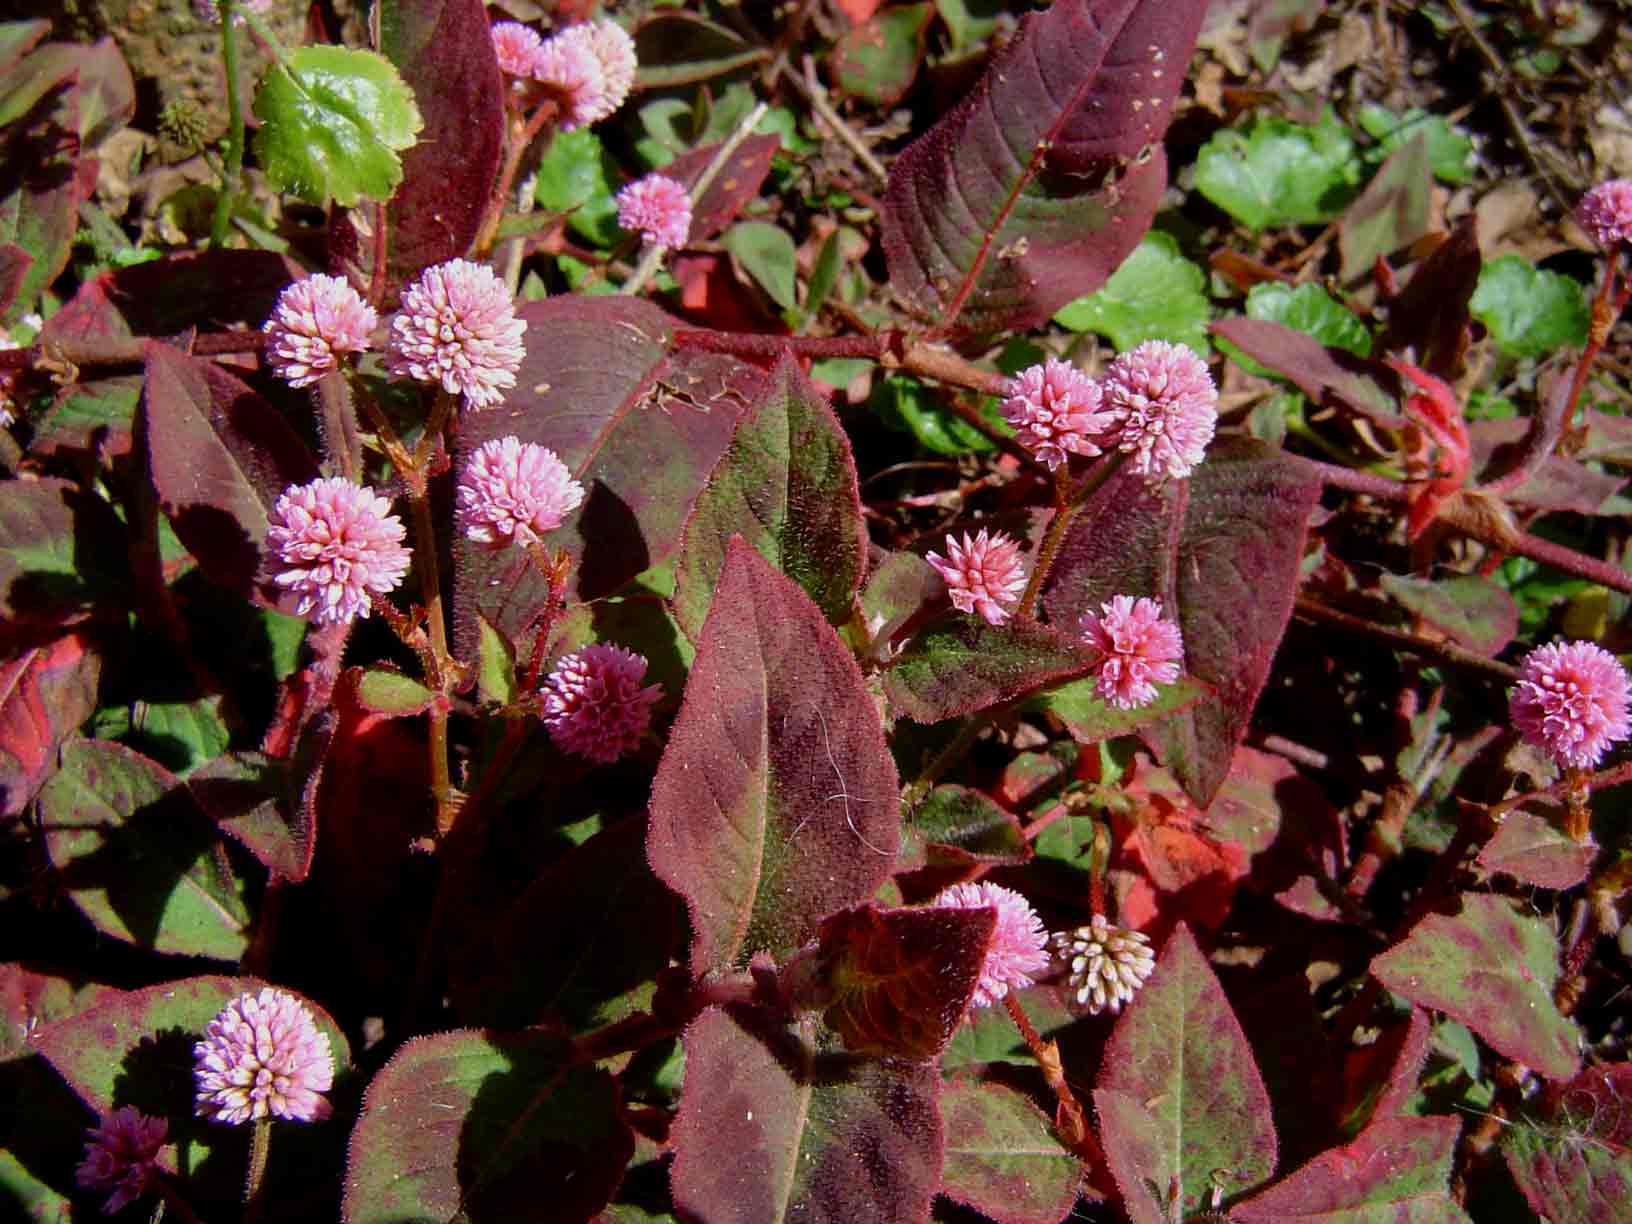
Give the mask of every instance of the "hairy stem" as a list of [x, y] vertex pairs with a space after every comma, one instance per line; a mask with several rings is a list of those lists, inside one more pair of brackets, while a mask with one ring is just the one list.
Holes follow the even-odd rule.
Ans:
[[244, 1197], [245, 1207], [243, 1218], [245, 1224], [253, 1224], [261, 1218], [264, 1206], [263, 1192], [270, 1145], [271, 1121], [267, 1116], [255, 1120], [252, 1127], [248, 1167], [246, 1173]]
[[1038, 598], [1056, 559], [1065, 535], [1088, 498], [1098, 491], [1121, 465], [1125, 456], [1118, 450], [1100, 460], [1074, 489], [1069, 484], [1068, 469], [1062, 467], [1056, 474], [1056, 510], [1046, 530], [1028, 582], [1017, 609], [1017, 615], [1033, 617]]

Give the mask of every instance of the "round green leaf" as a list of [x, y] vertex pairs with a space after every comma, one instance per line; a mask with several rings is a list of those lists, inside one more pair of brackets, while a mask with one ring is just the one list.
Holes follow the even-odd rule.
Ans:
[[1586, 341], [1590, 314], [1582, 285], [1571, 278], [1535, 267], [1521, 256], [1508, 254], [1484, 264], [1469, 306], [1470, 313], [1486, 326], [1501, 352], [1517, 357], [1536, 357], [1562, 347], [1582, 347]]
[[1055, 314], [1054, 321], [1076, 332], [1094, 332], [1104, 336], [1123, 352], [1147, 340], [1158, 339], [1184, 344], [1204, 355], [1211, 350], [1206, 328], [1211, 313], [1204, 291], [1204, 270], [1180, 254], [1177, 241], [1165, 232], [1151, 231], [1097, 292], [1074, 300]]
[[612, 188], [612, 166], [598, 137], [587, 127], [571, 131], [557, 134], [539, 164], [534, 197], [539, 207], [548, 211], [569, 214], [567, 224], [578, 235], [597, 246], [608, 247], [621, 236], [616, 220], [617, 207]]
[[1212, 136], [1198, 153], [1195, 181], [1197, 190], [1237, 220], [1255, 230], [1279, 225], [1324, 223], [1337, 216], [1355, 195], [1361, 173], [1360, 159], [1345, 128], [1328, 112], [1319, 125], [1308, 127], [1270, 116], [1258, 120], [1246, 132], [1228, 128]]

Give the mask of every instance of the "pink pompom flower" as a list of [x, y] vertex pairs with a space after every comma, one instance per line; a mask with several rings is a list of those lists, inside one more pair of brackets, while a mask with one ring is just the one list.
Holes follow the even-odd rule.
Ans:
[[293, 283], [282, 291], [271, 316], [263, 326], [266, 341], [265, 354], [275, 373], [294, 387], [302, 387], [318, 381], [323, 375], [337, 368], [339, 355], [367, 351], [379, 316], [342, 277], [316, 274]]
[[1018, 541], [1002, 532], [990, 533], [984, 527], [973, 538], [966, 532], [961, 541], [950, 534], [946, 535], [947, 558], [930, 551], [925, 558], [944, 579], [954, 607], [963, 612], [978, 612], [990, 625], [1001, 625], [1008, 620], [1026, 585], [1026, 575]]
[[167, 1122], [162, 1118], [149, 1117], [132, 1106], [125, 1106], [102, 1118], [99, 1126], [87, 1129], [84, 1156], [75, 1173], [76, 1183], [85, 1190], [110, 1192], [102, 1210], [112, 1215], [145, 1194], [160, 1175], [158, 1156], [167, 1136]]
[[1627, 672], [1614, 655], [1590, 641], [1553, 642], [1533, 650], [1520, 663], [1520, 679], [1510, 698], [1510, 719], [1526, 741], [1548, 753], [1561, 765], [1579, 768], [1595, 767], [1609, 747], [1629, 735], [1628, 703], [1629, 681]]
[[648, 660], [633, 651], [605, 644], [593, 644], [562, 657], [544, 683], [541, 718], [549, 730], [552, 740], [561, 748], [599, 764], [608, 764], [636, 748], [650, 724], [652, 708], [662, 695], [662, 685], [641, 686]]
[[1046, 949], [1047, 933], [1032, 907], [1021, 894], [997, 884], [981, 881], [954, 885], [939, 894], [932, 904], [942, 908], [995, 908], [997, 917], [991, 940], [970, 1004], [971, 1010], [995, 1005], [1011, 991], [1028, 988], [1049, 965], [1051, 959]]
[[288, 1120], [306, 1122], [328, 1118], [332, 1108], [323, 1094], [333, 1085], [334, 1064], [329, 1042], [304, 1004], [292, 994], [273, 988], [263, 988], [257, 993], [246, 993], [231, 1001], [206, 1027], [205, 1038], [195, 1044], [195, 1108], [200, 1117], [235, 1125], [272, 1116]]
[[622, 104], [632, 86], [637, 65], [633, 39], [615, 23], [604, 20], [570, 26], [546, 42], [534, 76], [556, 94], [562, 109], [560, 127], [563, 132], [590, 125], [611, 116]]
[[1135, 709], [1150, 704], [1157, 697], [1156, 683], [1171, 683], [1179, 678], [1183, 647], [1179, 626], [1163, 618], [1161, 606], [1157, 600], [1120, 595], [1101, 605], [1101, 616], [1086, 612], [1080, 621], [1085, 639], [1103, 654], [1097, 666], [1096, 690], [1101, 698], [1120, 709]]
[[1066, 461], [1067, 453], [1090, 457], [1097, 456], [1112, 444], [1117, 417], [1104, 406], [1101, 385], [1071, 364], [1049, 357], [1044, 363], [1023, 369], [1010, 383], [1001, 407], [1007, 421], [1015, 428], [1017, 441], [1052, 471]]
[[1205, 362], [1186, 346], [1153, 339], [1115, 358], [1104, 377], [1105, 400], [1119, 421], [1116, 446], [1132, 456], [1132, 469], [1147, 477], [1185, 478], [1200, 461], [1216, 427], [1218, 394]]
[[460, 528], [469, 539], [489, 549], [500, 549], [513, 542], [524, 547], [560, 525], [564, 518], [581, 504], [585, 491], [553, 451], [533, 443], [523, 444], [513, 435], [485, 443], [467, 460], [456, 491], [456, 513]]
[[691, 199], [687, 188], [676, 180], [660, 173], [651, 173], [621, 189], [616, 196], [619, 224], [624, 230], [640, 232], [647, 241], [669, 249], [684, 245], [690, 232], [692, 217]]
[[492, 24], [490, 32], [499, 67], [508, 76], [519, 78], [531, 78], [535, 73], [544, 40], [535, 30], [519, 22], [505, 21]]
[[1587, 192], [1579, 202], [1576, 209], [1576, 220], [1598, 246], [1607, 252], [1612, 252], [1621, 244], [1632, 238], [1632, 180], [1615, 179], [1600, 183]]
[[339, 624], [370, 615], [371, 595], [391, 592], [407, 572], [411, 553], [402, 543], [406, 530], [383, 496], [338, 476], [289, 487], [278, 499], [270, 516], [265, 546], [280, 567], [273, 576], [274, 583], [298, 594], [297, 614], [310, 617], [318, 624]]
[[633, 86], [638, 66], [637, 54], [633, 38], [620, 26], [606, 18], [570, 27], [559, 36], [580, 43], [594, 55], [602, 70], [605, 113], [596, 116], [591, 122], [607, 117], [622, 105]]
[[428, 268], [402, 295], [400, 311], [393, 317], [385, 360], [390, 375], [441, 385], [448, 393], [462, 395], [470, 408], [479, 409], [502, 401], [504, 389], [515, 386], [516, 374], [525, 355], [521, 337], [527, 324], [516, 317], [511, 296], [503, 281], [489, 267], [459, 258]]

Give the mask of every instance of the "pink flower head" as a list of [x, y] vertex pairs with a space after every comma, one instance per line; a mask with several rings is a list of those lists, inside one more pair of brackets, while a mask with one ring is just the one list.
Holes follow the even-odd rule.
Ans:
[[501, 72], [512, 77], [527, 78], [534, 76], [543, 43], [541, 36], [533, 29], [519, 22], [506, 21], [492, 24], [490, 33]]
[[400, 583], [409, 565], [410, 551], [401, 544], [406, 531], [386, 498], [337, 476], [289, 487], [279, 498], [270, 517], [265, 547], [282, 567], [274, 576], [275, 583], [299, 594], [297, 613], [322, 624], [339, 624], [370, 615], [371, 593], [386, 594]]
[[215, 1121], [234, 1125], [271, 1116], [304, 1123], [329, 1117], [330, 1104], [321, 1094], [332, 1086], [334, 1064], [327, 1035], [319, 1030], [311, 1013], [297, 997], [278, 989], [264, 988], [257, 994], [244, 993], [228, 1004], [206, 1027], [206, 1037], [194, 1045], [197, 1114]]
[[276, 374], [294, 387], [310, 385], [338, 366], [338, 355], [366, 351], [379, 316], [343, 278], [316, 273], [283, 289], [272, 315], [262, 327], [267, 338], [266, 357]]
[[1216, 426], [1218, 394], [1205, 362], [1186, 346], [1153, 339], [1114, 359], [1104, 378], [1106, 400], [1119, 421], [1117, 448], [1132, 455], [1133, 470], [1148, 477], [1185, 478], [1202, 458]]
[[1011, 381], [1001, 407], [1006, 419], [1016, 430], [1017, 440], [1051, 470], [1065, 462], [1067, 452], [1089, 457], [1098, 456], [1111, 442], [1117, 419], [1109, 410], [1102, 410], [1103, 392], [1100, 384], [1067, 362], [1050, 357], [1042, 364], [1028, 367]]
[[1118, 708], [1132, 710], [1149, 704], [1157, 697], [1155, 683], [1171, 683], [1179, 678], [1183, 649], [1180, 627], [1162, 617], [1161, 605], [1157, 600], [1120, 595], [1101, 605], [1102, 616], [1087, 612], [1080, 618], [1084, 638], [1104, 655], [1098, 665], [1096, 689], [1100, 697]]
[[617, 195], [619, 225], [625, 230], [641, 232], [647, 241], [668, 248], [681, 247], [688, 239], [692, 218], [691, 200], [687, 188], [674, 179], [660, 173], [652, 173], [622, 188]]
[[1632, 180], [1616, 179], [1601, 183], [1589, 190], [1578, 203], [1575, 215], [1577, 221], [1598, 246], [1607, 252], [1613, 252], [1620, 244], [1632, 239]]
[[564, 132], [588, 126], [611, 115], [617, 108], [618, 102], [612, 100], [605, 67], [591, 45], [587, 34], [574, 34], [586, 26], [575, 26], [545, 41], [536, 61], [533, 75], [556, 99], [560, 109], [559, 127]]
[[1526, 741], [1548, 753], [1562, 765], [1580, 768], [1595, 767], [1610, 745], [1628, 736], [1628, 674], [1615, 656], [1592, 642], [1554, 642], [1531, 651], [1520, 663], [1521, 677], [1510, 699], [1510, 719]]
[[456, 492], [456, 510], [460, 528], [468, 538], [488, 548], [499, 549], [513, 542], [525, 546], [560, 525], [564, 518], [581, 504], [585, 491], [553, 451], [533, 443], [522, 444], [514, 435], [484, 443], [467, 461]]
[[648, 660], [633, 651], [605, 644], [593, 644], [562, 657], [544, 683], [542, 718], [557, 746], [599, 764], [610, 763], [637, 747], [650, 722], [652, 707], [662, 695], [662, 685], [641, 686]]
[[1013, 990], [1028, 988], [1049, 965], [1050, 958], [1046, 948], [1047, 934], [1034, 910], [1021, 894], [997, 884], [983, 881], [976, 883], [961, 883], [944, 890], [932, 903], [941, 908], [995, 908], [997, 919], [989, 946], [970, 1005], [971, 1009], [992, 1006]]
[[634, 41], [622, 27], [609, 20], [602, 19], [569, 27], [558, 36], [586, 47], [595, 57], [601, 68], [605, 111], [588, 121], [594, 122], [615, 112], [623, 103], [634, 84], [638, 63]]
[[1006, 621], [1025, 588], [1026, 578], [1018, 541], [1001, 532], [990, 534], [983, 528], [972, 539], [966, 531], [961, 542], [949, 533], [946, 537], [947, 559], [932, 551], [925, 557], [947, 584], [952, 603], [959, 611], [979, 613], [990, 625], [1001, 625]]
[[164, 1119], [148, 1117], [132, 1106], [125, 1106], [102, 1118], [99, 1127], [88, 1128], [84, 1156], [75, 1174], [77, 1185], [88, 1190], [111, 1192], [103, 1207], [105, 1214], [113, 1214], [146, 1193], [158, 1171], [157, 1156], [167, 1137], [167, 1123]]
[[520, 338], [527, 324], [516, 317], [511, 296], [503, 281], [489, 267], [459, 258], [428, 268], [402, 295], [400, 311], [393, 317], [385, 362], [390, 375], [441, 385], [449, 394], [461, 394], [472, 409], [500, 403], [503, 388], [513, 387], [525, 352]]

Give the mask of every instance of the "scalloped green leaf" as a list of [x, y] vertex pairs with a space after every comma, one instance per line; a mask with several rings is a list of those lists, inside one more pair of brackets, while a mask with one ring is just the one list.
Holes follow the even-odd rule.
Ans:
[[588, 127], [556, 133], [539, 162], [534, 197], [540, 209], [567, 214], [567, 227], [593, 245], [611, 247], [620, 237], [613, 183], [617, 171], [598, 136]]
[[1165, 232], [1151, 231], [1097, 292], [1073, 300], [1054, 314], [1054, 322], [1076, 332], [1093, 332], [1108, 338], [1117, 349], [1126, 351], [1145, 341], [1157, 339], [1183, 344], [1204, 356], [1212, 349], [1207, 327], [1212, 312], [1205, 293], [1206, 275], [1202, 268], [1181, 254], [1177, 240]]
[[1431, 114], [1418, 108], [1412, 108], [1398, 115], [1381, 105], [1369, 103], [1358, 109], [1356, 121], [1368, 134], [1380, 141], [1380, 150], [1386, 156], [1420, 134], [1425, 140], [1432, 172], [1441, 181], [1455, 185], [1469, 183], [1473, 178], [1474, 148], [1471, 140], [1442, 116]]
[[1276, 116], [1260, 116], [1244, 129], [1224, 129], [1214, 134], [1196, 155], [1195, 186], [1202, 195], [1252, 230], [1291, 224], [1320, 224], [1336, 218], [1356, 195], [1362, 174], [1361, 162], [1350, 135], [1329, 109], [1315, 126], [1300, 125]]
[[414, 144], [423, 123], [412, 93], [391, 61], [371, 51], [315, 44], [290, 51], [287, 66], [275, 63], [263, 80], [254, 100], [253, 113], [262, 121], [253, 141], [258, 162], [274, 185], [320, 207], [334, 201], [349, 208], [363, 198], [387, 201], [403, 179], [402, 165], [398, 153]]
[[1483, 264], [1468, 311], [1489, 330], [1492, 339], [1503, 353], [1516, 357], [1537, 357], [1564, 348], [1580, 348], [1586, 343], [1590, 314], [1585, 287], [1571, 277], [1539, 268], [1518, 254], [1506, 254]]
[[878, 106], [892, 106], [909, 91], [924, 56], [924, 33], [935, 11], [928, 2], [885, 7], [865, 23], [852, 26], [837, 42], [828, 60], [839, 90]]
[[1030, 1099], [1014, 1089], [997, 1083], [955, 1081], [944, 1088], [940, 1105], [946, 1137], [941, 1193], [1007, 1224], [1057, 1224], [1071, 1213], [1081, 1178], [1081, 1164], [1056, 1138], [1050, 1118]]

